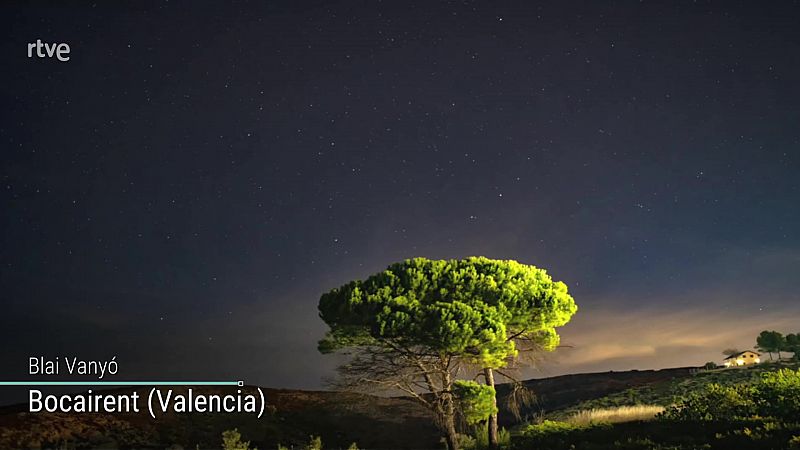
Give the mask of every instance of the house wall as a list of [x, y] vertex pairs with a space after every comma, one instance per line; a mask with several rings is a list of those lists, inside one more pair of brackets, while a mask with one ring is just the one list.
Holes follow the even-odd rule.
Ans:
[[729, 359], [723, 362], [726, 367], [742, 366], [746, 366], [760, 363], [760, 356], [753, 352], [747, 351], [733, 359]]

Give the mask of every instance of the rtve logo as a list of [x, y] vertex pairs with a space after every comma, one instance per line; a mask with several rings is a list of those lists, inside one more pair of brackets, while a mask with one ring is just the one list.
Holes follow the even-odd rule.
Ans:
[[54, 44], [43, 43], [39, 38], [35, 42], [27, 43], [27, 53], [29, 58], [33, 58], [35, 49], [35, 56], [42, 58], [52, 58], [55, 56], [59, 61], [64, 62], [69, 61], [70, 57], [69, 58], [70, 49], [69, 45], [65, 43], [52, 43]]

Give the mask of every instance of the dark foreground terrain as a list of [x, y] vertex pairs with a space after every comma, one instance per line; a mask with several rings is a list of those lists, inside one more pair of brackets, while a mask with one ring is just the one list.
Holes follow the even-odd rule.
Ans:
[[[145, 414], [90, 414], [26, 413], [26, 405], [16, 405], [0, 408], [0, 448], [168, 448], [219, 448], [221, 432], [237, 427], [243, 436], [260, 449], [275, 449], [279, 443], [289, 446], [307, 443], [311, 434], [321, 436], [326, 448], [346, 447], [355, 441], [362, 448], [439, 448], [439, 434], [432, 424], [429, 413], [412, 401], [404, 398], [390, 398], [340, 392], [264, 389], [270, 411], [260, 420], [251, 415], [207, 414], [187, 414], [167, 416], [154, 421]], [[523, 417], [532, 417], [635, 388], [654, 386], [693, 376], [694, 368], [582, 374], [530, 380], [525, 383], [537, 396], [536, 402], [522, 411]], [[501, 411], [501, 424], [510, 428], [517, 422], [508, 411]], [[499, 390], [501, 398], [508, 388], [501, 386]]]

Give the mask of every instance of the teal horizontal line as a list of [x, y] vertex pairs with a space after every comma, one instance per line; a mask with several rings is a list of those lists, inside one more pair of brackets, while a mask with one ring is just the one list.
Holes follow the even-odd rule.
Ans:
[[0, 381], [0, 386], [239, 386], [239, 381]]

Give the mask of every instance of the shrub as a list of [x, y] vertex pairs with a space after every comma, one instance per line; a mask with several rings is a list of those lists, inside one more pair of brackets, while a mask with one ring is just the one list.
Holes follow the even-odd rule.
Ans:
[[800, 425], [780, 421], [759, 419], [714, 422], [700, 421], [674, 422], [658, 420], [654, 421], [621, 423], [612, 425], [606, 424], [575, 428], [571, 431], [536, 435], [525, 435], [514, 441], [515, 450], [554, 450], [559, 449], [608, 450], [750, 450], [785, 449], [792, 438], [800, 433]]
[[250, 441], [242, 441], [241, 436], [238, 429], [227, 430], [222, 433], [222, 450], [258, 450], [255, 448], [250, 448]]
[[308, 446], [307, 444], [306, 450], [322, 450], [323, 447], [321, 437], [319, 436], [311, 436], [310, 439]]
[[540, 437], [555, 434], [565, 434], [581, 428], [583, 427], [565, 422], [546, 420], [538, 424], [533, 424], [529, 425], [522, 430], [522, 435], [526, 437]]
[[696, 394], [691, 394], [677, 404], [667, 408], [659, 417], [672, 420], [694, 420], [709, 421], [732, 420], [740, 418], [753, 416], [756, 411], [753, 399], [753, 388], [747, 385], [725, 386], [713, 383], [708, 385], [704, 391]]
[[796, 418], [800, 417], [800, 369], [796, 371], [786, 369], [777, 371], [764, 373], [760, 382], [755, 385], [754, 394], [758, 402], [758, 413], [763, 416], [782, 418]]
[[467, 434], [462, 434], [458, 433], [458, 440], [460, 448], [464, 450], [476, 450], [482, 447], [475, 438]]
[[[488, 430], [484, 423], [475, 427], [474, 428], [473, 436], [474, 436], [472, 447], [461, 444], [465, 450], [476, 449], [485, 449], [490, 447], [489, 443]], [[498, 446], [502, 448], [504, 447], [508, 447], [511, 441], [511, 435], [509, 431], [504, 428], [500, 428], [498, 431]]]
[[752, 384], [742, 384], [730, 386], [724, 386], [717, 384], [709, 384], [704, 391], [698, 394], [692, 394], [667, 409], [659, 417], [676, 420], [725, 420], [729, 421], [757, 416], [796, 420], [800, 415], [800, 370], [783, 369], [778, 371], [764, 373], [759, 380]]
[[459, 401], [460, 409], [466, 422], [471, 425], [488, 419], [491, 414], [497, 413], [497, 408], [495, 404], [496, 393], [493, 387], [481, 384], [471, 381], [458, 380], [453, 383], [453, 391]]
[[511, 432], [504, 428], [500, 428], [498, 431], [498, 443], [500, 447], [508, 447], [511, 443]]

